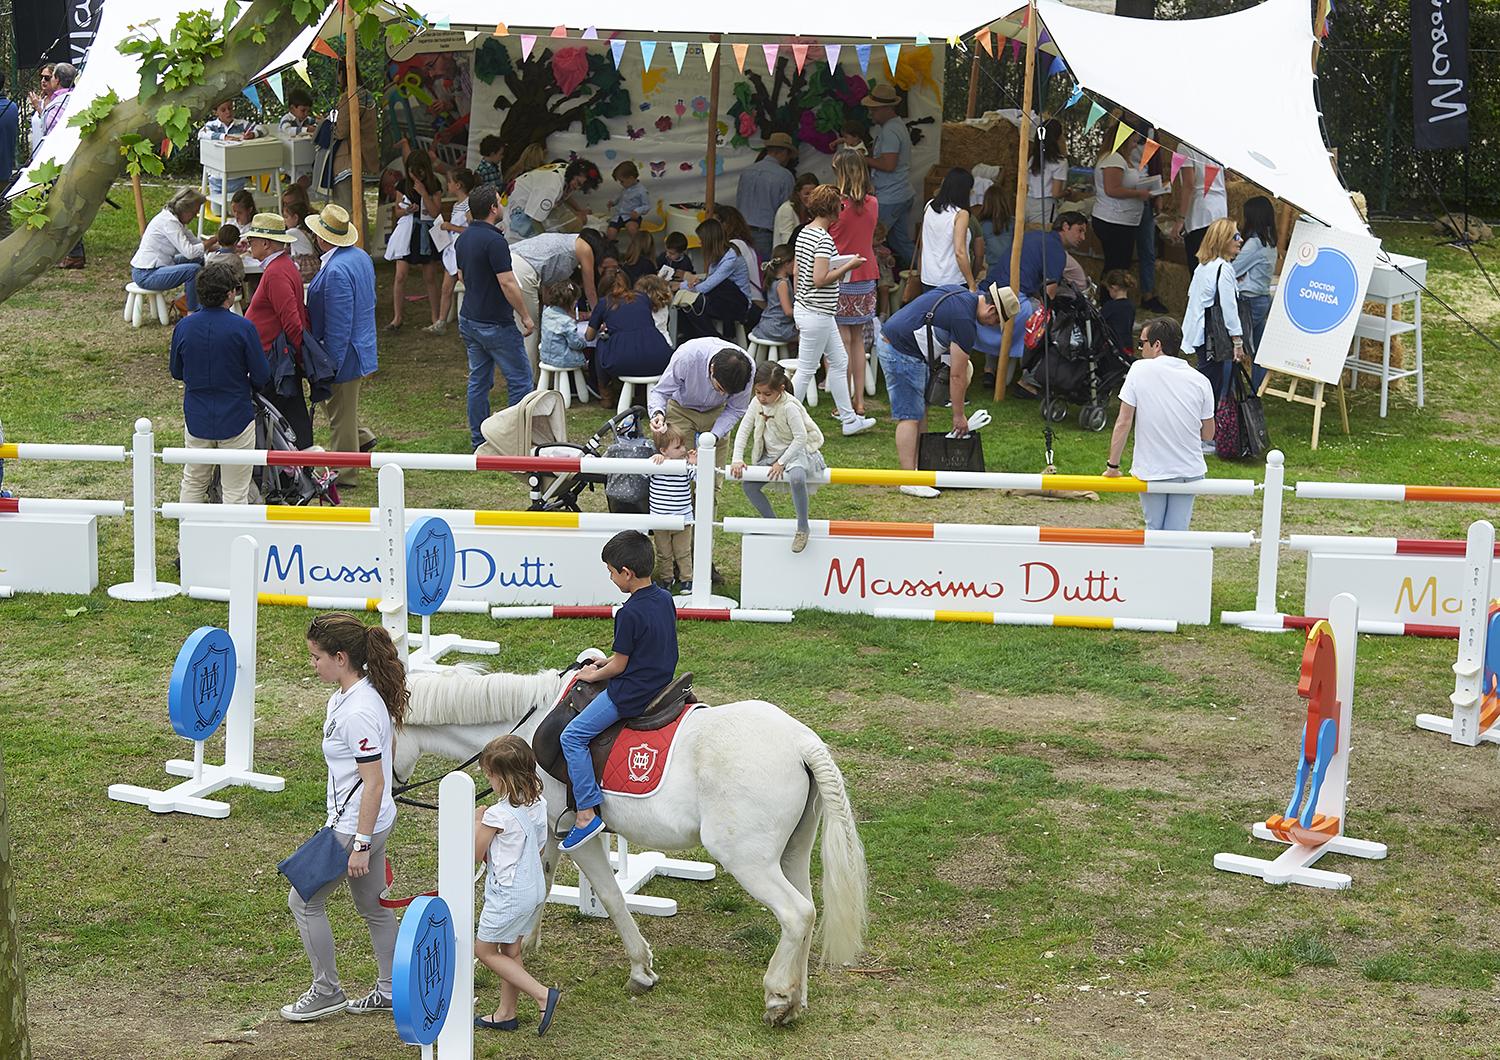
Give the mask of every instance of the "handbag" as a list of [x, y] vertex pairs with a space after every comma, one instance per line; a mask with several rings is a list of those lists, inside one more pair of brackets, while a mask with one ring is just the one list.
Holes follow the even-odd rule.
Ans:
[[924, 286], [921, 279], [921, 263], [923, 226], [919, 223], [916, 227], [916, 231], [912, 259], [905, 273], [905, 283], [902, 294], [902, 304], [913, 301], [924, 292]]
[[305, 841], [290, 855], [278, 863], [278, 872], [284, 876], [304, 901], [309, 901], [321, 890], [348, 872], [349, 853], [337, 839], [334, 828], [353, 795], [363, 782], [360, 777], [326, 825]]
[[1243, 365], [1236, 365], [1234, 384], [1242, 441], [1241, 448], [1244, 456], [1260, 458], [1272, 448], [1261, 400], [1252, 388], [1250, 375]]
[[986, 470], [980, 433], [973, 432], [960, 437], [953, 437], [940, 432], [925, 432], [919, 439], [919, 448], [917, 465], [919, 470], [982, 472]]
[[960, 291], [949, 291], [940, 296], [923, 318], [923, 325], [926, 335], [926, 361], [928, 370], [924, 393], [924, 401], [927, 406], [941, 406], [948, 403], [951, 383], [951, 373], [949, 364], [943, 361], [936, 349], [937, 345], [933, 322], [937, 311], [941, 304], [954, 294], [964, 293]]
[[1207, 348], [1209, 360], [1215, 363], [1225, 363], [1233, 359], [1233, 342], [1225, 322], [1221, 300], [1218, 280], [1222, 272], [1223, 263], [1221, 262], [1220, 271], [1216, 273], [1214, 302], [1205, 310], [1204, 329], [1204, 343]]
[[1244, 455], [1239, 416], [1239, 407], [1235, 385], [1231, 382], [1225, 389], [1216, 406], [1214, 439], [1216, 455], [1224, 459], [1237, 459]]

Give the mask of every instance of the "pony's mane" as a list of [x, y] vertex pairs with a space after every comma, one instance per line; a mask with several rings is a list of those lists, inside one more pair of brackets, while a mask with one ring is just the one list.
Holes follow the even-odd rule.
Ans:
[[552, 669], [529, 675], [481, 672], [471, 667], [461, 666], [448, 670], [413, 674], [407, 679], [411, 696], [403, 724], [428, 726], [482, 724], [517, 720], [534, 707], [540, 710], [551, 706], [561, 688], [561, 671]]

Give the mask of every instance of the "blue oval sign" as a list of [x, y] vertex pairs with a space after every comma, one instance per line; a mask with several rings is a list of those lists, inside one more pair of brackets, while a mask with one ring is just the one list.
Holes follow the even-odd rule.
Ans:
[[430, 615], [438, 611], [448, 594], [453, 581], [456, 565], [456, 552], [453, 534], [446, 520], [429, 515], [418, 520], [407, 529], [406, 538], [407, 608], [415, 615]]
[[401, 921], [395, 947], [393, 967], [393, 1016], [400, 1039], [408, 1044], [429, 1045], [436, 1040], [449, 1013], [455, 981], [456, 942], [450, 910], [441, 897], [423, 896], [413, 900]]
[[1358, 304], [1359, 286], [1358, 273], [1351, 259], [1341, 251], [1330, 247], [1315, 247], [1309, 243], [1299, 248], [1297, 262], [1283, 278], [1284, 304], [1289, 318], [1295, 327], [1306, 334], [1323, 334], [1334, 330], [1354, 312]]
[[224, 629], [204, 626], [196, 630], [187, 637], [176, 658], [169, 683], [168, 698], [169, 718], [174, 729], [180, 736], [199, 741], [205, 740], [215, 732], [225, 717], [235, 688], [237, 660], [233, 641]]

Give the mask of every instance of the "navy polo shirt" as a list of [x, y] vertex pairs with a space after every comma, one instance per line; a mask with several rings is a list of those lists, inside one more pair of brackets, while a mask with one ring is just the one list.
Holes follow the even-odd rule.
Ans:
[[622, 718], [638, 717], [654, 698], [670, 684], [674, 676], [678, 660], [676, 610], [672, 595], [660, 586], [653, 584], [634, 591], [616, 614], [613, 651], [628, 657], [627, 669], [608, 683], [608, 694]]
[[492, 224], [482, 221], [471, 221], [468, 227], [458, 238], [455, 248], [456, 258], [463, 276], [465, 290], [459, 317], [481, 324], [503, 325], [514, 323], [514, 312], [499, 285], [496, 275], [513, 272], [509, 245], [504, 235]]
[[[882, 333], [895, 349], [904, 354], [926, 360], [927, 355], [925, 341], [926, 315], [936, 307], [933, 322], [934, 330], [947, 333], [951, 342], [971, 353], [977, 346], [977, 327], [978, 294], [957, 286], [934, 288], [902, 306], [885, 324]], [[944, 345], [941, 352], [945, 355], [948, 347]]]
[[[1026, 232], [1023, 238], [1019, 267], [1019, 285], [1015, 288], [1018, 293], [1034, 298], [1042, 294], [1044, 286], [1061, 281], [1067, 258], [1067, 252], [1058, 233], [1054, 231], [1045, 232], [1032, 230]], [[1001, 286], [1011, 286], [1010, 263], [1013, 243], [1008, 243], [987, 277], [987, 283], [997, 283]]]
[[212, 307], [188, 315], [175, 326], [170, 345], [170, 374], [185, 384], [183, 400], [186, 430], [198, 439], [223, 441], [238, 436], [254, 419], [252, 392], [265, 386], [271, 380], [271, 371], [254, 324], [223, 307]]

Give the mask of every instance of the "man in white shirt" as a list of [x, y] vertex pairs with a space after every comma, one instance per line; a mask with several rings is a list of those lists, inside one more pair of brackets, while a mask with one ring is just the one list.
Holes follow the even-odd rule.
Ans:
[[[1120, 409], [1111, 441], [1104, 477], [1121, 477], [1120, 460], [1127, 437], [1135, 425], [1132, 476], [1147, 482], [1192, 482], [1207, 475], [1202, 445], [1214, 437], [1214, 400], [1207, 379], [1180, 356], [1182, 335], [1180, 326], [1168, 317], [1149, 321], [1141, 330], [1139, 350], [1142, 358], [1130, 368], [1120, 393]], [[1187, 530], [1192, 517], [1194, 494], [1141, 493], [1141, 501], [1147, 530]]]

